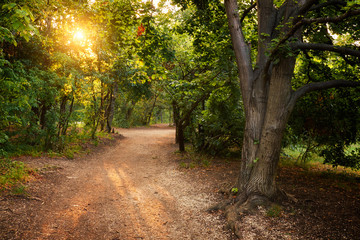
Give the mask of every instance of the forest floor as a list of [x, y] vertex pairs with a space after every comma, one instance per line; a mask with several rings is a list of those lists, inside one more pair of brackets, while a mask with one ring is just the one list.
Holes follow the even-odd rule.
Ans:
[[[201, 162], [176, 153], [177, 147], [174, 143], [174, 129], [162, 126], [148, 128], [118, 129], [119, 135], [98, 147], [90, 154], [70, 160], [63, 158], [37, 158], [23, 157], [19, 159], [28, 165], [39, 170], [27, 184], [27, 195], [16, 196], [12, 195], [0, 195], [0, 239], [84, 239], [88, 240], [167, 239], [221, 239], [228, 240], [237, 239], [226, 227], [226, 222], [222, 213], [208, 213], [207, 209], [227, 197], [223, 190], [228, 189], [235, 180], [238, 173], [239, 162], [235, 160], [212, 159]], [[242, 215], [239, 219], [243, 239], [360, 239], [360, 183], [356, 177], [350, 179], [347, 175], [335, 174], [331, 171], [326, 172], [313, 169], [306, 170], [291, 166], [282, 166], [277, 181], [282, 189], [295, 197], [294, 202], [288, 203], [266, 210], [261, 208], [254, 214]]]

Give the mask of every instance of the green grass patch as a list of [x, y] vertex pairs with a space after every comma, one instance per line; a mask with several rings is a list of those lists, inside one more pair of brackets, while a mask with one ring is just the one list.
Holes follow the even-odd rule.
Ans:
[[[323, 164], [323, 158], [319, 157], [316, 153], [312, 153], [310, 157], [304, 162], [298, 160], [298, 156], [302, 153], [297, 150], [287, 148], [283, 150], [282, 156], [280, 158], [280, 167], [299, 167], [306, 171], [304, 171], [303, 174], [320, 179], [324, 179], [329, 182], [333, 186], [347, 191], [352, 190], [356, 190], [359, 182], [360, 182], [360, 170], [355, 170], [347, 167], [339, 166], [334, 167], [332, 164]], [[353, 147], [354, 148], [358, 147], [355, 144]]]
[[7, 151], [0, 149], [0, 193], [4, 192], [17, 195], [24, 195], [26, 193], [24, 184], [33, 170], [29, 169], [21, 161], [13, 161], [9, 158], [13, 157], [24, 156], [39, 157], [43, 155], [49, 157], [65, 157], [69, 159], [74, 159], [77, 155], [86, 154], [91, 152], [92, 146], [96, 146], [104, 140], [113, 139], [113, 135], [103, 132], [98, 132], [96, 139], [91, 139], [91, 136], [82, 131], [71, 131], [68, 136], [64, 136], [63, 140], [57, 149], [50, 150], [47, 152], [42, 152], [38, 145], [33, 146], [22, 144], [14, 145]]
[[[181, 160], [179, 166], [182, 168], [191, 169], [199, 167], [203, 168], [207, 168], [211, 166], [213, 157], [200, 153], [195, 152], [192, 148], [188, 147], [186, 149], [187, 151], [181, 154]], [[179, 154], [181, 152], [176, 151], [175, 153]]]
[[[75, 132], [67, 137], [64, 146], [63, 150], [61, 152], [55, 153], [59, 156], [64, 156], [68, 158], [69, 159], [74, 159], [77, 155], [86, 154], [90, 152], [88, 148], [90, 145], [97, 146], [103, 141], [106, 140], [112, 140], [114, 139], [113, 135], [106, 132], [97, 132], [96, 135], [95, 139], [92, 139], [90, 134], [89, 133], [89, 132], [82, 131], [82, 133]], [[52, 155], [56, 155], [53, 152]]]
[[9, 192], [17, 195], [26, 193], [25, 192], [25, 187], [23, 184], [25, 183], [26, 179], [29, 175], [29, 169], [27, 169], [23, 162], [15, 161], [13, 161], [9, 159], [0, 159], [0, 193], [5, 192]]
[[109, 133], [100, 131], [101, 132], [97, 132], [96, 136], [101, 139], [102, 138], [113, 140], [113, 136], [110, 134]]
[[82, 146], [80, 145], [75, 144], [73, 145], [68, 145], [64, 151], [63, 150], [63, 154], [66, 158], [70, 159], [74, 159], [76, 155], [81, 153], [83, 150]]
[[315, 152], [317, 151], [312, 151], [308, 152], [306, 148], [302, 146], [293, 146], [285, 148], [282, 151], [282, 157], [286, 157], [290, 159], [298, 164], [306, 164], [310, 162], [311, 163], [322, 163], [324, 162], [324, 158], [320, 156]]

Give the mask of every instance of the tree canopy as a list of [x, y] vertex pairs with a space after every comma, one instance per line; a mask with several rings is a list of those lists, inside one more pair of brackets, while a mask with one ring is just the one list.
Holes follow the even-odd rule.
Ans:
[[40, 151], [64, 151], [76, 135], [82, 134], [95, 140], [100, 132], [111, 132], [114, 127], [128, 127], [163, 122], [176, 125], [176, 139], [180, 151], [186, 151], [186, 143], [190, 143], [195, 150], [215, 155], [224, 155], [235, 150], [241, 152], [241, 170], [235, 187], [239, 190], [234, 204], [227, 212], [235, 212], [244, 205], [254, 205], [271, 202], [287, 196], [277, 186], [275, 180], [282, 147], [292, 145], [307, 148], [306, 152], [316, 149], [326, 163], [359, 168], [360, 108], [359, 78], [360, 74], [360, 1], [284, 0], [224, 0], [179, 0], [158, 2], [135, 0], [40, 0], [5, 0], [0, 9], [0, 155], [4, 157], [34, 148]]

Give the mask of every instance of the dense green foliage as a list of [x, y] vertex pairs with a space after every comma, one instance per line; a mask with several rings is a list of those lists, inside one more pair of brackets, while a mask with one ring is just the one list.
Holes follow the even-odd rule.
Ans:
[[[98, 1], [93, 4], [82, 4], [75, 1], [62, 1], [38, 1], [34, 5], [32, 0], [19, 2], [11, 1], [1, 7], [1, 50], [0, 61], [1, 67], [0, 76], [1, 96], [0, 137], [1, 155], [6, 156], [8, 152], [21, 152], [20, 148], [29, 149], [62, 151], [69, 138], [69, 129], [75, 129], [80, 125], [84, 124], [84, 133], [95, 139], [97, 130], [111, 131], [111, 124], [115, 102], [120, 86], [128, 93], [137, 91], [138, 86], [142, 85], [143, 78], [140, 73], [144, 70], [139, 66], [139, 60], [141, 44], [136, 33], [138, 26], [142, 20], [147, 18], [151, 9], [150, 5], [139, 2], [134, 2], [130, 5], [123, 1]], [[146, 95], [145, 93], [150, 86], [144, 86], [144, 91], [139, 93], [139, 98]], [[142, 17], [135, 14], [139, 11], [143, 11]], [[43, 11], [38, 10], [43, 7]]]
[[[329, 163], [335, 166], [339, 165], [359, 169], [360, 167], [360, 149], [353, 148], [360, 139], [360, 130], [359, 125], [360, 121], [360, 95], [358, 89], [350, 88], [340, 88], [321, 91], [309, 94], [302, 98], [297, 104], [289, 123], [290, 130], [288, 138], [292, 140], [292, 144], [302, 145], [306, 148], [303, 158], [306, 158], [311, 151], [324, 157], [324, 162]], [[294, 78], [295, 88], [309, 82], [320, 82], [326, 79], [345, 79], [351, 81], [357, 81], [360, 75], [359, 60], [353, 57], [344, 55], [341, 57], [333, 53], [318, 52], [312, 51], [305, 51], [299, 57], [298, 63]], [[344, 29], [339, 29], [337, 25], [331, 25], [328, 30], [325, 25], [311, 26], [305, 31], [310, 35], [311, 32], [317, 32], [317, 34], [311, 36], [336, 42], [341, 45], [350, 44], [356, 40], [357, 35], [339, 35], [335, 41], [335, 34], [341, 34]]]
[[29, 174], [28, 171], [25, 166], [23, 162], [12, 161], [8, 159], [0, 161], [0, 192], [5, 191], [12, 190], [13, 194], [22, 193], [24, 186], [21, 184], [24, 183], [26, 179]]
[[[224, 6], [221, 1], [214, 0], [174, 1], [182, 10], [172, 11], [163, 11], [151, 2], [118, 0], [77, 1], [67, 0], [55, 1], [5, 0], [0, 10], [0, 157], [35, 151], [67, 152], [69, 143], [86, 137], [96, 139], [99, 131], [110, 132], [116, 127], [128, 127], [163, 122], [176, 125], [180, 150], [184, 150], [184, 142], [190, 142], [196, 150], [212, 154], [227, 154], [231, 150], [241, 150], [245, 121], [235, 61]], [[360, 139], [360, 95], [356, 89], [337, 89], [308, 94], [296, 106], [288, 127], [287, 143], [315, 150], [322, 155], [327, 163], [359, 168], [359, 150], [353, 149]], [[288, 49], [279, 49], [280, 54], [298, 54], [298, 62], [293, 79], [294, 90], [309, 82], [320, 82], [326, 79], [344, 79], [358, 81], [360, 71], [358, 58], [329, 52], [308, 50], [293, 52]], [[305, 41], [322, 42], [328, 40], [342, 46], [349, 46], [359, 40], [358, 23], [346, 28], [339, 23], [308, 24], [304, 28]], [[239, 6], [249, 12], [243, 16], [244, 34], [252, 53], [251, 57], [255, 60], [258, 46], [256, 12], [250, 1], [242, 1]], [[338, 5], [334, 4], [327, 11], [328, 16], [337, 16]], [[12, 165], [7, 163], [2, 166], [1, 174], [8, 174], [4, 169], [12, 169]], [[325, 14], [319, 10], [310, 12], [316, 18]], [[276, 1], [280, 6], [284, 1]], [[167, 6], [164, 1], [159, 5]]]

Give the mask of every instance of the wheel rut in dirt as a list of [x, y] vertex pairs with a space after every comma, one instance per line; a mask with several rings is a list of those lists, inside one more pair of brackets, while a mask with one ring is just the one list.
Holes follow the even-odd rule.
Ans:
[[153, 128], [122, 129], [118, 131], [125, 137], [112, 146], [108, 146], [102, 151], [77, 160], [56, 160], [54, 164], [62, 169], [53, 175], [49, 174], [42, 181], [34, 183], [33, 194], [42, 201], [17, 200], [18, 207], [14, 207], [14, 212], [25, 215], [30, 220], [26, 223], [18, 223], [16, 231], [11, 234], [7, 235], [8, 239], [160, 239], [231, 239], [230, 233], [223, 230], [224, 222], [219, 215], [209, 214], [205, 210], [216, 201], [215, 197], [201, 190], [202, 186], [193, 182], [191, 178], [179, 170], [174, 158], [175, 145], [173, 128]]

